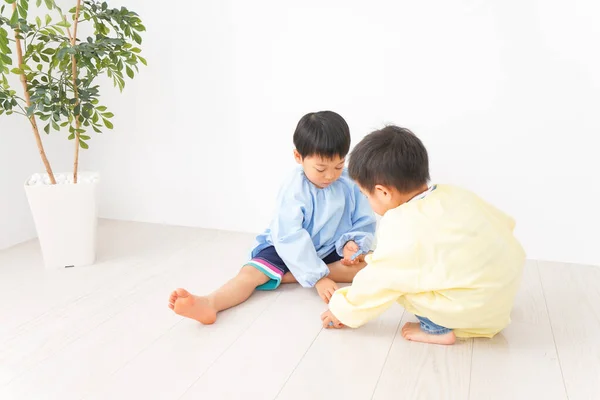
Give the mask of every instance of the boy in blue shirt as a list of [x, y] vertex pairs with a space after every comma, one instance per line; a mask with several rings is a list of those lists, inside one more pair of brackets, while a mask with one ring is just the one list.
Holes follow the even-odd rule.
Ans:
[[345, 158], [349, 151], [351, 139], [347, 123], [339, 114], [329, 111], [306, 114], [298, 123], [294, 136], [294, 157], [300, 165], [280, 191], [276, 215], [267, 230], [258, 236], [250, 260], [233, 279], [208, 296], [196, 296], [183, 289], [177, 289], [170, 295], [169, 306], [178, 314], [206, 324], [215, 323], [218, 312], [235, 306], [247, 300], [255, 290], [274, 290], [282, 283], [298, 282], [304, 287], [315, 287], [320, 297], [327, 303], [338, 288], [336, 283], [351, 283], [354, 277], [364, 266], [364, 255], [372, 250], [376, 220], [367, 200], [345, 170]]

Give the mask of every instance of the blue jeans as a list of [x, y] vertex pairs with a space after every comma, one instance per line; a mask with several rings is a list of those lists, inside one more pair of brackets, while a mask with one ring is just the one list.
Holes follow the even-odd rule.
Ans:
[[427, 318], [418, 316], [415, 317], [420, 321], [420, 326], [423, 331], [429, 334], [437, 335], [441, 335], [446, 334], [452, 331], [451, 329], [437, 325]]

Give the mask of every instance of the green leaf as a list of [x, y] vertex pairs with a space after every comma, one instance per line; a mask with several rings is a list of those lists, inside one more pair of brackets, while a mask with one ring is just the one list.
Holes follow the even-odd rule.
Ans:
[[87, 143], [86, 143], [82, 140], [79, 141], [81, 148], [85, 149], [89, 149], [89, 147]]
[[75, 138], [75, 134], [73, 133], [68, 136], [68, 140], [73, 140]]
[[134, 78], [134, 73], [132, 69], [128, 66], [127, 65], [126, 70], [127, 76], [132, 79]]
[[56, 51], [55, 49], [51, 48], [47, 48], [41, 53], [49, 55], [53, 55]]
[[56, 122], [52, 121], [52, 128], [57, 131], [61, 129], [60, 128], [58, 124]]
[[37, 70], [41, 72], [43, 68], [44, 67], [40, 64], [38, 64], [36, 68], [37, 68]]
[[51, 23], [52, 19], [50, 15], [46, 15], [45, 18], [45, 24], [48, 25]]
[[103, 132], [94, 125], [92, 125], [93, 130], [97, 133], [101, 133]]
[[27, 10], [23, 7], [20, 5], [18, 5], [17, 8], [20, 16], [25, 19], [27, 18]]
[[50, 132], [50, 123], [48, 123], [44, 128], [44, 130], [46, 133], [47, 134], [51, 133]]
[[0, 54], [0, 59], [6, 64], [12, 64], [12, 59], [5, 54], [1, 53]]
[[84, 135], [80, 135], [80, 139], [83, 140], [89, 140], [91, 139], [90, 136]]
[[132, 48], [131, 51], [135, 53], [141, 53], [142, 50], [141, 49], [136, 47], [137, 48]]
[[52, 0], [44, 0], [45, 4], [48, 9], [53, 9], [54, 7], [54, 1]]
[[103, 106], [100, 106], [96, 107], [96, 110], [102, 112], [106, 111], [107, 109], [107, 107]]
[[108, 120], [107, 119], [103, 119], [104, 125], [109, 129], [113, 129], [114, 125]]
[[15, 3], [16, 0], [6, 0], [4, 1], [8, 4], [12, 4]]
[[147, 63], [146, 59], [140, 56], [138, 56], [138, 58], [142, 64], [145, 64], [143, 65], [147, 66]]
[[23, 74], [24, 71], [18, 68], [15, 68], [11, 69], [11, 71], [12, 73], [20, 75]]
[[102, 116], [105, 118], [113, 118], [114, 116], [114, 114], [110, 112], [106, 112], [108, 113], [102, 113]]
[[62, 21], [56, 24], [56, 25], [61, 27], [70, 28], [71, 26], [71, 25], [68, 21], [64, 20], [62, 20]]
[[36, 7], [40, 7], [41, 3], [42, 3], [42, 0], [36, 0]]
[[26, 64], [21, 64], [20, 68], [25, 71], [31, 71], [31, 68]]
[[14, 11], [10, 20], [10, 24], [13, 25], [13, 26], [18, 24], [19, 14], [18, 15], [18, 10], [14, 10]]
[[21, 0], [21, 2], [20, 3], [22, 7], [26, 10], [28, 10], [29, 4], [28, 5], [29, 1], [30, 0]]
[[73, 130], [76, 132], [79, 133], [85, 133], [85, 130], [80, 128], [77, 128]]
[[142, 43], [142, 39], [140, 35], [135, 32], [132, 32], [133, 39], [137, 44], [141, 44]]
[[38, 15], [35, 20], [36, 22], [36, 26], [37, 24], [38, 29], [41, 28], [42, 24], [42, 21], [40, 17]]

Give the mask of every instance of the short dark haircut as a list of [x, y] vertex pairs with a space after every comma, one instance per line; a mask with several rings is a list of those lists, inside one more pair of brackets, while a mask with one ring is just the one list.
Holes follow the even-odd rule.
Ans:
[[301, 118], [296, 128], [293, 138], [294, 145], [302, 158], [313, 156], [319, 156], [326, 159], [333, 159], [336, 155], [343, 159], [348, 154], [350, 146], [351, 140], [348, 124], [339, 114], [331, 111], [322, 111], [307, 114]]
[[408, 129], [395, 126], [388, 126], [366, 136], [355, 148], [351, 153], [349, 165], [349, 174], [359, 185], [370, 193], [374, 191], [376, 185], [382, 185], [394, 188], [403, 193], [408, 193], [418, 189], [430, 180], [427, 150], [420, 139]]

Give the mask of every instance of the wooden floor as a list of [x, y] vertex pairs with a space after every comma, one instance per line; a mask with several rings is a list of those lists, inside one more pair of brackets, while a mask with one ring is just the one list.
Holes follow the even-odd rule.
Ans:
[[492, 340], [467, 340], [449, 348], [405, 342], [399, 334], [400, 325], [415, 318], [396, 306], [379, 319], [358, 330], [322, 331], [319, 316], [325, 307], [314, 291], [290, 285], [274, 292], [256, 294], [244, 305], [222, 314], [216, 325], [205, 327], [174, 315], [167, 307], [168, 292], [181, 285], [201, 294], [214, 288], [238, 270], [253, 239], [251, 235], [144, 224], [103, 221], [100, 226], [99, 259], [95, 266], [50, 272], [43, 270], [37, 242], [30, 242], [0, 253], [0, 400], [91, 399], [302, 399], [437, 399], [600, 399], [600, 268], [540, 262], [528, 262], [509, 328]]

